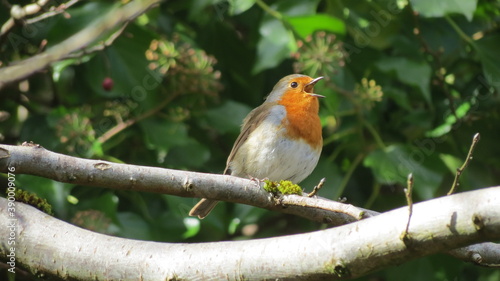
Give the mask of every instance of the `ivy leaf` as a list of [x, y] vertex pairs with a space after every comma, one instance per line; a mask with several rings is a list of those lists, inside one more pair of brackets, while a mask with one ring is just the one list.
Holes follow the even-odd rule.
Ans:
[[393, 184], [397, 183], [406, 187], [406, 183], [408, 174], [413, 173], [416, 188], [414, 189], [417, 195], [422, 199], [428, 199], [433, 198], [435, 193], [443, 179], [443, 174], [447, 171], [445, 166], [442, 161], [435, 152], [437, 146], [431, 139], [419, 141], [419, 147], [412, 147], [404, 145], [392, 145], [384, 149], [378, 149], [371, 152], [364, 160], [364, 165], [371, 169], [378, 182], [385, 184]]
[[187, 142], [189, 138], [187, 134], [187, 129], [185, 124], [181, 123], [176, 123], [155, 118], [148, 118], [139, 123], [144, 132], [144, 139], [146, 144], [148, 148], [167, 152], [171, 147], [176, 146], [182, 145]]
[[483, 70], [487, 81], [498, 90], [500, 90], [500, 79], [499, 81], [500, 73], [500, 59], [498, 55], [498, 49], [500, 45], [500, 35], [491, 35], [483, 38], [477, 41], [475, 45], [479, 55], [479, 58], [483, 65]]
[[[285, 59], [289, 57], [290, 53], [294, 52], [297, 48], [294, 36], [292, 31], [286, 28], [281, 20], [268, 14], [265, 14], [259, 28], [259, 32], [261, 36], [257, 46], [257, 61], [252, 71], [255, 75], [263, 70], [275, 67]], [[319, 2], [318, 0], [312, 1], [288, 1], [282, 0], [271, 6], [273, 10], [285, 17], [289, 17], [313, 15]]]
[[255, 4], [256, 0], [234, 0], [229, 2], [230, 3], [230, 7], [229, 12], [231, 15], [237, 15], [242, 13], [246, 11], [252, 7]]
[[[249, 106], [239, 103], [232, 101], [228, 101], [223, 104], [219, 107], [212, 109], [208, 110], [205, 115], [206, 119], [207, 120], [203, 120], [203, 126], [212, 128], [216, 130], [220, 133], [235, 132], [239, 132], [242, 121], [245, 117], [251, 110]], [[232, 118], [228, 118], [229, 115]]]
[[292, 51], [289, 45], [293, 38], [289, 31], [283, 26], [282, 22], [275, 19], [270, 19], [262, 23], [259, 29], [259, 32], [262, 37], [257, 46], [258, 59], [253, 69], [253, 73], [257, 73], [263, 70], [277, 66], [281, 61], [288, 57], [291, 51]]
[[406, 84], [417, 87], [420, 91], [427, 102], [431, 104], [430, 81], [432, 68], [425, 62], [419, 62], [399, 57], [393, 58], [385, 58], [375, 64], [382, 71], [388, 73], [395, 73], [397, 79]]
[[445, 16], [449, 14], [456, 13], [462, 14], [470, 21], [472, 21], [473, 15], [476, 9], [477, 5], [477, 0], [457, 1], [447, 1], [425, 0], [410, 0], [414, 10], [424, 17], [441, 17]]
[[300, 36], [304, 38], [309, 35], [316, 31], [320, 30], [329, 31], [333, 33], [340, 34], [345, 34], [345, 25], [343, 21], [334, 17], [324, 14], [316, 14], [318, 15], [306, 16], [302, 16], [290, 17], [286, 19], [295, 29]]

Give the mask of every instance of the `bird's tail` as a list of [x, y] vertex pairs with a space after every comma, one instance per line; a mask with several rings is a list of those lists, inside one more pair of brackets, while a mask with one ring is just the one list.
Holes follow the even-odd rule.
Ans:
[[217, 204], [219, 201], [208, 199], [203, 198], [190, 210], [189, 215], [192, 216], [197, 216], [201, 219], [205, 218], [212, 210]]

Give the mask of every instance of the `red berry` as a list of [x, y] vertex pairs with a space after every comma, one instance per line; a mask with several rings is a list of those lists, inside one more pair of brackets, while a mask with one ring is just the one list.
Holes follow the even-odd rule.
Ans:
[[111, 91], [113, 87], [114, 83], [113, 81], [110, 77], [106, 77], [106, 79], [105, 77], [102, 83], [102, 86], [105, 91]]

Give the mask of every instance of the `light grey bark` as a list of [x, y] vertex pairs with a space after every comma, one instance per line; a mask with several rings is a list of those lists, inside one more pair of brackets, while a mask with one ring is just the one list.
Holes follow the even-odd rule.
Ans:
[[[274, 198], [257, 186], [255, 181], [233, 177], [112, 163], [103, 161], [82, 159], [51, 152], [31, 143], [19, 146], [0, 145], [0, 172], [6, 173], [15, 168], [15, 173], [36, 175], [64, 182], [129, 190], [145, 191], [190, 197], [203, 197], [253, 205], [277, 211], [301, 215], [313, 220], [331, 222], [336, 225], [350, 223], [332, 229], [291, 236], [247, 241], [194, 244], [175, 244], [140, 241], [112, 237], [84, 230], [61, 221], [20, 203], [15, 203], [16, 263], [36, 274], [56, 276], [62, 278], [106, 280], [112, 279], [135, 280], [184, 279], [203, 280], [227, 278], [232, 280], [247, 279], [314, 280], [326, 277], [331, 280], [339, 277], [352, 278], [415, 258], [448, 250], [451, 255], [483, 266], [499, 266], [500, 245], [480, 242], [500, 240], [500, 186], [435, 199], [414, 205], [409, 230], [409, 240], [402, 241], [408, 218], [408, 207], [381, 214], [324, 199], [294, 195]], [[9, 223], [7, 199], [0, 199], [0, 221], [4, 225]], [[0, 241], [0, 260], [8, 261], [9, 245], [4, 241]], [[9, 227], [2, 227], [0, 237], [10, 237]], [[366, 218], [358, 221], [364, 212]]]
[[[410, 239], [404, 243], [402, 239], [408, 217], [408, 209], [404, 207], [363, 220], [335, 228], [302, 234], [273, 238], [246, 241], [185, 244], [181, 243], [161, 243], [118, 238], [96, 233], [76, 227], [45, 214], [32, 207], [19, 203], [15, 205], [16, 233], [16, 263], [36, 274], [81, 280], [244, 280], [278, 279], [283, 280], [336, 280], [340, 278], [355, 278], [389, 266], [403, 263], [409, 260], [471, 244], [500, 238], [500, 186], [453, 195], [415, 204], [409, 231]], [[8, 215], [6, 199], [0, 198], [0, 221], [4, 224], [11, 219]], [[9, 252], [8, 246], [3, 240], [0, 244], [0, 257], [5, 258]], [[9, 229], [3, 226], [0, 230], [0, 237], [9, 237]]]
[[313, 198], [295, 195], [291, 195], [276, 199], [259, 187], [258, 181], [223, 175], [210, 174], [151, 167], [122, 164], [103, 161], [78, 158], [52, 152], [34, 144], [27, 144], [20, 146], [0, 145], [0, 172], [7, 172], [9, 166], [15, 167], [16, 173], [34, 175], [63, 182], [91, 186], [97, 186], [123, 190], [129, 190], [167, 194], [185, 197], [193, 197], [215, 199], [223, 201], [247, 204], [263, 208], [301, 216], [311, 220], [328, 223], [332, 225], [340, 225], [378, 214], [375, 212], [355, 207], [351, 205], [317, 197]]

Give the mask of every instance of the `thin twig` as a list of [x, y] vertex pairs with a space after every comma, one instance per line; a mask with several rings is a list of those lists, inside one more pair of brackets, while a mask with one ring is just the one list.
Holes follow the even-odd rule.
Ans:
[[69, 1], [61, 4], [57, 7], [51, 7], [50, 11], [47, 12], [33, 18], [29, 19], [26, 20], [26, 24], [32, 24], [37, 22], [48, 18], [65, 12], [68, 8], [75, 4], [79, 2], [81, 0], [71, 0]]
[[413, 206], [412, 193], [414, 181], [412, 173], [411, 172], [408, 176], [407, 181], [407, 187], [405, 190], [405, 194], [409, 212], [407, 224], [404, 232], [401, 236], [401, 238], [406, 245], [410, 237], [409, 232], [409, 228], [413, 211]]
[[74, 52], [78, 52], [87, 47], [110, 32], [115, 31], [125, 23], [133, 20], [153, 7], [158, 6], [161, 0], [145, 0], [141, 1], [132, 1], [124, 5], [115, 7], [104, 15], [100, 16], [93, 23], [43, 52], [17, 62], [9, 66], [0, 68], [0, 90], [10, 84], [22, 80], [48, 67], [55, 62], [65, 58], [70, 54]]
[[331, 201], [331, 200], [319, 197], [314, 198], [310, 198], [306, 196], [292, 195], [284, 195], [279, 198], [279, 206], [290, 208], [293, 206], [301, 208], [305, 207], [319, 209], [333, 212], [347, 215], [355, 220], [359, 220], [370, 217], [375, 214], [364, 209], [356, 207], [350, 204], [346, 204], [341, 202]]
[[326, 178], [322, 178], [318, 184], [314, 187], [312, 192], [307, 195], [307, 197], [312, 197], [316, 195], [318, 191], [322, 188], [325, 182]]
[[364, 155], [363, 153], [359, 153], [356, 157], [346, 173], [342, 181], [335, 197], [333, 198], [340, 198], [352, 175], [355, 170], [359, 164], [360, 164], [364, 157]]
[[381, 184], [377, 182], [374, 182], [374, 184], [372, 192], [370, 196], [366, 202], [364, 206], [364, 208], [368, 209], [371, 208], [374, 203], [376, 199], [380, 193], [381, 188]]
[[476, 48], [476, 45], [473, 39], [466, 34], [455, 22], [450, 16], [446, 15], [444, 17], [445, 19], [451, 26], [460, 37], [465, 41], [471, 45], [475, 48]]
[[14, 27], [16, 22], [24, 18], [29, 15], [33, 15], [39, 12], [45, 4], [46, 5], [50, 1], [46, 0], [40, 0], [35, 3], [32, 3], [22, 7], [18, 5], [13, 5], [10, 10], [11, 17], [3, 24], [0, 30], [0, 38], [6, 34]]
[[172, 94], [162, 101], [159, 105], [152, 109], [134, 118], [128, 120], [124, 122], [119, 123], [114, 127], [109, 130], [98, 138], [97, 142], [103, 143], [107, 141], [112, 137], [120, 132], [142, 120], [147, 118], [153, 115], [158, 112], [171, 102], [179, 94]]
[[91, 47], [82, 49], [82, 51], [73, 53], [71, 53], [62, 58], [63, 59], [79, 58], [92, 53], [102, 51], [106, 48], [112, 45], [115, 40], [120, 36], [128, 25], [130, 21], [127, 21], [115, 32], [109, 36], [109, 38], [104, 41], [102, 41], [102, 43], [95, 45]]
[[473, 140], [466, 158], [463, 164], [460, 168], [457, 168], [455, 178], [451, 188], [447, 195], [450, 195], [454, 193], [459, 185], [459, 179], [461, 175], [472, 159], [472, 155], [475, 148], [480, 139], [480, 134], [476, 133], [473, 138]]
[[364, 118], [360, 115], [362, 123], [367, 130], [368, 128], [368, 130], [374, 138], [375, 141], [379, 147], [379, 148], [384, 149], [386, 148], [386, 146], [379, 134], [377, 132], [375, 128]]

